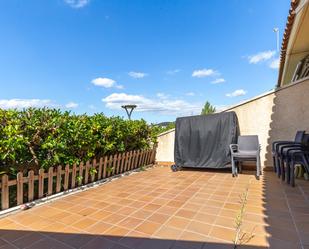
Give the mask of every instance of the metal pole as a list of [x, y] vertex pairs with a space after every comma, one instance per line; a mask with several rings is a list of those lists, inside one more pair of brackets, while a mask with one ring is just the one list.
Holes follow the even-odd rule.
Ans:
[[276, 34], [276, 46], [277, 50], [276, 48], [277, 52], [279, 52], [279, 48], [280, 50], [279, 45], [280, 47], [279, 42], [279, 28], [274, 28], [273, 30]]

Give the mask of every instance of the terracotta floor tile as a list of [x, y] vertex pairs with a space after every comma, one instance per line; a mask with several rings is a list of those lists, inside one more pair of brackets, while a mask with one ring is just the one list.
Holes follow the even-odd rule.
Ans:
[[177, 211], [175, 215], [175, 216], [184, 217], [182, 218], [192, 219], [195, 215], [196, 213], [194, 211], [190, 210], [183, 209], [179, 209], [178, 213]]
[[130, 230], [132, 230], [137, 226], [143, 222], [143, 220], [141, 219], [136, 218], [132, 217], [128, 217], [126, 218], [120, 222], [119, 221], [118, 226], [120, 226], [126, 228]]
[[85, 217], [86, 218], [83, 218], [76, 222], [70, 225], [73, 227], [77, 229], [83, 230], [95, 224], [96, 222], [97, 224], [97, 221], [93, 219]]
[[218, 216], [216, 219], [214, 224], [218, 226], [221, 226], [232, 229], [235, 228], [236, 215], [234, 218], [222, 217]]
[[182, 232], [183, 231], [172, 227], [164, 226], [162, 226], [156, 233], [155, 231], [154, 237], [163, 238], [161, 239], [177, 240], [180, 235], [181, 235]]
[[143, 210], [139, 210], [130, 215], [133, 217], [140, 219], [145, 219], [149, 217], [154, 213], [149, 211]]
[[161, 224], [162, 224], [168, 220], [170, 216], [168, 215], [163, 214], [159, 213], [155, 213], [146, 219], [149, 221], [154, 222]]
[[104, 235], [108, 236], [108, 240], [109, 239], [117, 241], [124, 237], [124, 236], [130, 232], [131, 231], [122, 227], [116, 226], [115, 226], [110, 229], [104, 232]]
[[164, 206], [160, 208], [157, 210], [157, 212], [168, 215], [173, 215], [178, 209], [179, 208], [172, 207]]
[[159, 226], [160, 228], [161, 226], [162, 225], [157, 223], [146, 221], [144, 222], [137, 227], [136, 226], [135, 231], [141, 232], [146, 234], [151, 235], [157, 230], [158, 230]]
[[104, 222], [112, 224], [116, 224], [120, 222], [122, 220], [126, 218], [126, 216], [122, 215], [117, 215], [119, 214], [112, 213], [112, 214], [102, 219], [100, 219]]
[[94, 235], [97, 234], [102, 234], [113, 226], [113, 225], [103, 222], [100, 221], [95, 224], [91, 226], [86, 228], [85, 231], [90, 233]]
[[192, 220], [201, 222], [209, 224], [213, 224], [217, 216], [205, 213], [198, 212], [192, 219]]
[[208, 224], [195, 221], [191, 221], [186, 228], [186, 230], [193, 232], [195, 232], [203, 235], [206, 236], [208, 235], [212, 227], [212, 226]]
[[182, 230], [186, 228], [186, 227], [190, 222], [190, 220], [188, 219], [183, 218], [175, 216], [171, 217], [166, 223], [167, 226], [170, 226], [175, 228], [180, 229]]
[[235, 239], [235, 234], [236, 234], [235, 230], [216, 226], [213, 226], [213, 227], [210, 233], [210, 236], [221, 239], [228, 241], [233, 241], [234, 237]]
[[161, 209], [161, 205], [151, 203], [149, 204], [148, 204], [142, 208], [143, 210], [153, 212], [159, 209], [160, 207]]
[[107, 249], [111, 249], [115, 244], [116, 243], [110, 240], [106, 239], [105, 239], [101, 237], [96, 237], [81, 247], [81, 249], [100, 249], [102, 248]]

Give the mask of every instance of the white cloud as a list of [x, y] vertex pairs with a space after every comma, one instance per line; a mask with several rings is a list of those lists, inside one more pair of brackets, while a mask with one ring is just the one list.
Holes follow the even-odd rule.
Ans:
[[260, 52], [254, 55], [248, 56], [248, 59], [250, 64], [256, 64], [260, 62], [269, 60], [270, 59], [274, 56], [275, 56], [276, 52], [277, 51], [273, 51], [270, 50], [266, 51]]
[[204, 77], [218, 75], [218, 72], [214, 71], [216, 70], [210, 69], [201, 69], [199, 70], [194, 70], [192, 74], [192, 77], [202, 78]]
[[77, 9], [82, 8], [84, 7], [90, 3], [90, 0], [65, 0], [63, 1], [71, 7]]
[[280, 60], [281, 59], [277, 58], [273, 60], [272, 60], [270, 64], [269, 65], [270, 68], [274, 69], [278, 69], [279, 68]]
[[152, 112], [165, 114], [176, 115], [187, 115], [198, 114], [203, 106], [200, 104], [189, 103], [185, 101], [177, 99], [165, 98], [167, 99], [153, 99], [147, 98], [141, 95], [132, 95], [124, 93], [114, 93], [102, 99], [105, 104], [107, 108], [114, 109], [121, 109], [121, 106], [127, 104], [136, 104], [137, 106], [136, 111], [141, 112]]
[[193, 92], [187, 92], [186, 95], [189, 96], [195, 96], [195, 93]]
[[78, 9], [78, 8], [82, 8], [86, 6], [86, 5], [90, 3], [90, 0], [64, 0], [64, 2], [70, 6], [70, 7]]
[[90, 82], [96, 86], [100, 86], [106, 88], [110, 88], [114, 87], [119, 89], [123, 89], [123, 86], [121, 85], [116, 84], [116, 81], [112, 79], [108, 78], [104, 78], [100, 77], [99, 78], [95, 78]]
[[0, 99], [0, 108], [5, 109], [12, 109], [16, 108], [19, 109], [33, 107], [51, 107], [55, 106], [52, 102], [51, 100], [47, 99]]
[[239, 90], [235, 90], [235, 91], [231, 93], [227, 93], [226, 96], [229, 97], [236, 97], [245, 95], [245, 94], [248, 92], [242, 89], [237, 89]]
[[218, 78], [214, 80], [210, 83], [214, 84], [218, 84], [226, 82], [225, 81], [225, 79], [223, 78]]
[[116, 82], [113, 80], [109, 78], [104, 78], [98, 77], [100, 78], [96, 78], [91, 81], [94, 85], [99, 86], [101, 86], [106, 88], [110, 88], [114, 86]]
[[175, 70], [171, 70], [167, 71], [167, 74], [172, 75], [176, 74], [176, 73], [180, 72], [180, 69], [173, 69]]
[[138, 79], [143, 78], [146, 76], [147, 76], [147, 74], [142, 72], [136, 72], [132, 71], [127, 74], [130, 76], [130, 77]]
[[161, 99], [165, 99], [169, 98], [169, 95], [168, 95], [164, 93], [157, 93], [156, 96]]
[[79, 106], [78, 103], [72, 102], [70, 102], [66, 104], [65, 107], [70, 109], [77, 108]]

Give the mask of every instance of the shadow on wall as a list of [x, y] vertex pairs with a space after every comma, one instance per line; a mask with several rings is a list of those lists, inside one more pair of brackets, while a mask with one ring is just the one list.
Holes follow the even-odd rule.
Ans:
[[309, 133], [309, 102], [308, 98], [309, 94], [309, 79], [287, 86], [275, 92], [274, 95], [270, 126], [268, 134], [267, 144], [266, 151], [265, 165], [273, 165], [272, 160], [271, 146], [274, 141], [279, 140], [294, 140], [295, 133], [299, 130], [304, 130]]

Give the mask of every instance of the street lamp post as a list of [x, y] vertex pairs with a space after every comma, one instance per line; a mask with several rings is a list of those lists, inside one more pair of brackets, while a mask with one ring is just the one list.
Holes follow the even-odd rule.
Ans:
[[279, 28], [275, 27], [277, 28], [274, 28], [273, 30], [276, 34], [276, 40], [277, 52], [279, 52]]
[[133, 111], [137, 106], [135, 105], [124, 105], [120, 107], [124, 108], [128, 116], [128, 119], [131, 120], [131, 115]]

